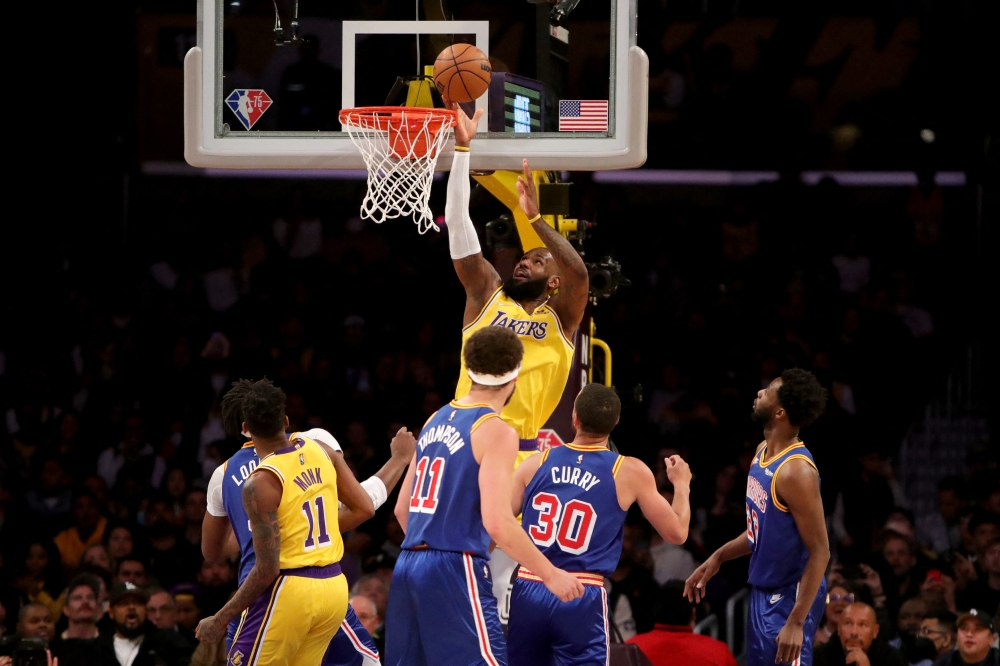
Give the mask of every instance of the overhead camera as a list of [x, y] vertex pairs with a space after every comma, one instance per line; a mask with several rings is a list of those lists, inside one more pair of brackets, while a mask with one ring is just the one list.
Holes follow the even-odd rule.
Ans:
[[489, 222], [485, 226], [485, 233], [488, 246], [492, 247], [509, 244], [517, 240], [516, 226], [511, 215], [506, 212], [495, 219]]
[[586, 264], [589, 272], [590, 290], [592, 298], [609, 297], [617, 292], [620, 287], [630, 286], [631, 282], [621, 273], [621, 265], [609, 256], [599, 262]]

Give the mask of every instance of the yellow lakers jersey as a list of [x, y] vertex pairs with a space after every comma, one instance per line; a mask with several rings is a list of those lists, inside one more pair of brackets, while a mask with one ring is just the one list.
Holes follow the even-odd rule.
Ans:
[[[573, 362], [574, 346], [562, 329], [557, 314], [547, 305], [540, 306], [530, 315], [499, 288], [493, 295], [476, 320], [463, 329], [463, 349], [466, 340], [478, 330], [487, 326], [503, 326], [515, 332], [524, 345], [524, 356], [515, 391], [510, 402], [501, 413], [502, 419], [516, 430], [520, 439], [536, 439], [540, 429], [558, 406], [565, 388]], [[463, 357], [461, 372], [456, 391], [456, 400], [466, 396], [471, 389], [471, 380], [468, 376]]]
[[281, 539], [279, 561], [281, 569], [294, 569], [311, 566], [323, 566], [339, 562], [343, 556], [344, 548], [338, 522], [338, 509], [337, 478], [335, 468], [322, 447], [311, 439], [298, 439], [289, 442], [289, 446], [279, 450], [261, 460], [254, 474], [265, 468], [276, 474], [283, 484], [282, 494], [277, 513]]

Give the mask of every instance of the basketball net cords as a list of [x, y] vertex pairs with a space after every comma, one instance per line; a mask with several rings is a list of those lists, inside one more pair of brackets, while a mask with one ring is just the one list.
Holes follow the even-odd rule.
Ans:
[[[398, 131], [364, 128], [366, 118], [353, 113], [347, 119], [352, 124], [345, 124], [345, 128], [367, 165], [367, 191], [361, 207], [361, 216], [380, 224], [385, 220], [412, 215], [421, 235], [430, 230], [440, 231], [429, 205], [429, 197], [437, 160], [451, 134], [451, 127], [441, 127], [433, 133], [428, 126], [432, 123], [441, 124], [441, 119], [427, 113], [420, 128], [412, 132], [404, 110], [401, 126]], [[421, 157], [414, 156], [414, 146], [426, 145], [426, 153]], [[400, 147], [407, 147], [407, 154], [401, 154]], [[394, 146], [402, 156], [398, 157], [393, 152]], [[397, 136], [395, 142], [391, 142], [393, 135]]]

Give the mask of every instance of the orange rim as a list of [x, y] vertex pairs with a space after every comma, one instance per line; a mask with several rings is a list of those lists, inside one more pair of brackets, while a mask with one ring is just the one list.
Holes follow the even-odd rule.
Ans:
[[436, 130], [453, 127], [457, 121], [457, 114], [454, 110], [422, 107], [399, 107], [381, 106], [379, 107], [358, 107], [340, 110], [339, 119], [342, 124], [367, 130], [387, 131], [391, 129], [399, 130], [404, 128], [417, 129], [428, 126]]

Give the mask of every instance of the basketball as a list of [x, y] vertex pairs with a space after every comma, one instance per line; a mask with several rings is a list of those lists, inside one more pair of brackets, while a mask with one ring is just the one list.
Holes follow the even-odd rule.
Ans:
[[487, 56], [479, 49], [471, 44], [459, 43], [446, 48], [437, 56], [434, 67], [434, 83], [440, 93], [455, 102], [463, 103], [470, 102], [478, 98], [488, 89], [491, 79], [491, 67]]

